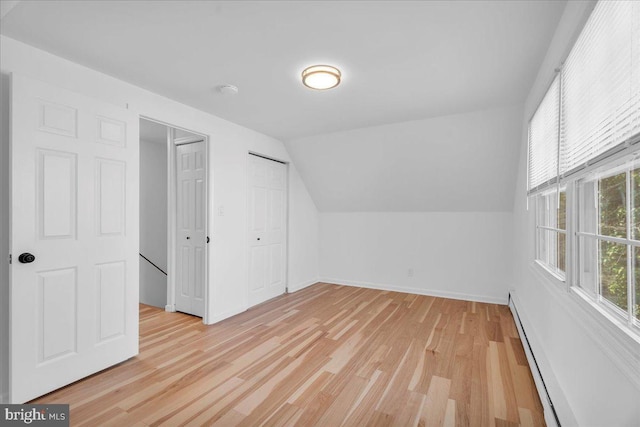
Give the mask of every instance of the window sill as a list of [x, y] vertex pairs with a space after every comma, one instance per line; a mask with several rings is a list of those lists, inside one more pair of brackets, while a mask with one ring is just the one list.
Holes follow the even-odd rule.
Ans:
[[[631, 327], [621, 319], [599, 304], [593, 301], [589, 295], [582, 289], [576, 286], [572, 286], [570, 289], [572, 295], [575, 295], [575, 299], [582, 308], [590, 311], [594, 310], [598, 313], [592, 313], [592, 316], [601, 318], [599, 320], [612, 330], [611, 332], [621, 332], [627, 337], [623, 339], [627, 339], [632, 345], [640, 346], [640, 332], [637, 328]], [[635, 350], [640, 355], [640, 348]], [[640, 364], [640, 357], [638, 357], [638, 361]]]
[[566, 281], [564, 276], [553, 270], [547, 265], [538, 260], [536, 260], [533, 262], [547, 274], [551, 276], [551, 278], [556, 280], [560, 282], [564, 285], [565, 285]]
[[624, 322], [591, 300], [581, 289], [574, 287], [568, 287], [564, 281], [559, 278], [541, 264], [536, 261], [530, 264], [530, 269], [561, 306], [563, 310], [582, 326], [587, 336], [591, 338], [612, 361], [615, 366], [640, 390], [640, 333], [633, 330]]

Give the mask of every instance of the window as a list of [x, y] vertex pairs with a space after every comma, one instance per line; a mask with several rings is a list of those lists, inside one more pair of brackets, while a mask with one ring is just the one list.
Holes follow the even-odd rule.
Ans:
[[594, 302], [598, 303], [624, 319], [631, 325], [637, 325], [640, 316], [640, 169], [634, 168], [632, 162], [622, 166], [614, 167], [586, 177], [578, 182], [578, 227], [577, 232], [579, 257], [578, 266], [578, 286], [587, 292]]
[[596, 306], [601, 307], [625, 322], [636, 334], [640, 333], [640, 164], [637, 160], [640, 156], [640, 1], [598, 1], [588, 20], [529, 123], [528, 134], [528, 193], [535, 210], [535, 261], [572, 287]]
[[536, 231], [537, 251], [536, 258], [539, 263], [563, 280], [564, 280], [566, 269], [566, 192], [563, 188], [558, 194], [557, 188], [550, 191], [536, 195]]

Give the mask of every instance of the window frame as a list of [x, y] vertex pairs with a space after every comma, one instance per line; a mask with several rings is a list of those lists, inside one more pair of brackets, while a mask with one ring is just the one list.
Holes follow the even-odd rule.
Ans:
[[[564, 281], [541, 263], [536, 260], [538, 253], [538, 214], [536, 210], [528, 215], [529, 235], [534, 234], [528, 249], [529, 271], [536, 280], [536, 284], [543, 286], [566, 314], [582, 325], [584, 334], [592, 339], [602, 351], [636, 386], [640, 388], [640, 320], [636, 320], [635, 316], [626, 316], [627, 320], [616, 313], [617, 308], [607, 306], [608, 301], [598, 302], [580, 286], [579, 266], [581, 253], [579, 246], [579, 237], [576, 233], [578, 226], [578, 203], [579, 189], [578, 182], [596, 171], [614, 167], [624, 162], [624, 158], [640, 159], [640, 127], [636, 127], [625, 140], [570, 170], [565, 167], [564, 134], [560, 134], [557, 148], [558, 164], [558, 173], [556, 178], [532, 187], [530, 178], [531, 146], [531, 136], [528, 128], [526, 143], [526, 207], [529, 212], [532, 206], [536, 209], [537, 195], [553, 187], [562, 186], [566, 188], [566, 272]], [[559, 104], [560, 111], [559, 134], [567, 118], [563, 113], [564, 92], [562, 92], [564, 65], [600, 2], [594, 2], [587, 10], [582, 24], [583, 28], [577, 32], [563, 57], [563, 61], [549, 78], [549, 85], [540, 98], [537, 106], [525, 124], [530, 126], [532, 117], [536, 114], [554, 81], [559, 75], [560, 95]], [[639, 27], [634, 27], [631, 34], [638, 34]], [[627, 267], [628, 272], [627, 279], [635, 274]], [[598, 257], [594, 257], [594, 263], [599, 264]], [[635, 297], [635, 289], [631, 288], [632, 293]], [[631, 258], [627, 255], [627, 265]]]
[[[562, 282], [566, 282], [568, 262], [567, 261], [567, 245], [569, 238], [566, 227], [568, 225], [567, 216], [567, 201], [566, 186], [556, 186], [535, 193], [535, 253], [534, 258], [536, 263], [546, 270], [551, 275]], [[565, 193], [565, 229], [558, 228], [558, 210], [560, 193]], [[565, 251], [564, 258], [565, 270], [560, 270], [559, 261], [557, 249], [560, 234], [565, 235]], [[555, 235], [555, 245], [550, 244], [549, 240], [545, 239], [544, 244], [547, 250], [545, 260], [542, 256], [543, 244], [541, 237], [543, 233], [548, 236]], [[557, 205], [546, 208], [554, 198]], [[541, 209], [541, 203], [544, 199], [545, 208]], [[555, 264], [548, 261], [553, 258], [555, 259]], [[542, 218], [548, 215], [547, 222]], [[555, 222], [556, 227], [548, 225]]]
[[[580, 284], [580, 257], [582, 256], [579, 239], [583, 237], [593, 238], [602, 237], [600, 240], [624, 244], [629, 244], [631, 248], [640, 247], [640, 240], [625, 238], [615, 237], [579, 231], [579, 222], [581, 214], [579, 190], [581, 183], [586, 181], [593, 182], [623, 172], [627, 173], [626, 184], [627, 234], [630, 229], [631, 216], [629, 207], [632, 203], [630, 180], [631, 171], [640, 169], [640, 144], [629, 144], [625, 149], [575, 174], [564, 182], [562, 186], [555, 186], [529, 194], [528, 199], [534, 205], [534, 240], [535, 246], [533, 260], [534, 270], [546, 277], [546, 283], [552, 283], [554, 288], [579, 297], [584, 302], [580, 305], [587, 310], [601, 322], [605, 318], [608, 324], [620, 330], [634, 342], [640, 345], [640, 319], [636, 318], [633, 312], [633, 297], [636, 289], [628, 283], [634, 279], [633, 268], [629, 268], [632, 261], [627, 248], [627, 287], [628, 303], [627, 310], [624, 311], [599, 294], [595, 295], [587, 290]], [[558, 189], [566, 191], [566, 242], [565, 255], [566, 269], [564, 277], [538, 258], [538, 233], [539, 219], [538, 202], [540, 196], [555, 193]], [[598, 268], [599, 261], [597, 257], [594, 265]]]
[[[626, 326], [636, 337], [640, 337], [640, 320], [634, 310], [635, 290], [636, 248], [640, 246], [640, 241], [631, 238], [631, 171], [638, 163], [625, 163], [624, 157], [631, 155], [640, 159], [640, 126], [634, 124], [638, 109], [620, 110], [623, 101], [640, 107], [633, 91], [638, 89], [633, 78], [634, 62], [638, 60], [640, 49], [623, 50], [626, 56], [620, 58], [619, 65], [630, 68], [631, 76], [628, 80], [610, 80], [610, 72], [603, 77], [616, 91], [622, 87], [621, 98], [616, 98], [609, 111], [600, 109], [599, 100], [595, 98], [583, 105], [586, 98], [575, 96], [575, 91], [566, 91], [581, 84], [575, 73], [575, 62], [605, 53], [613, 37], [610, 28], [602, 24], [604, 17], [615, 20], [622, 19], [623, 24], [618, 31], [625, 35], [628, 29], [633, 37], [640, 31], [629, 17], [640, 16], [640, 6], [632, 3], [618, 4], [597, 1], [592, 7], [582, 29], [577, 34], [561, 65], [556, 69], [549, 85], [528, 123], [527, 156], [527, 207], [532, 200], [535, 204], [534, 223], [534, 262], [563, 285], [567, 291], [575, 290], [590, 301], [595, 308], [619, 315], [624, 305], [611, 289], [603, 296], [602, 280], [620, 275], [611, 273], [603, 275], [595, 268], [590, 279], [597, 298], [590, 294], [583, 280], [581, 268], [585, 261], [585, 248], [589, 249], [592, 263], [601, 264], [603, 259], [600, 255], [604, 242], [626, 245], [627, 298]], [[599, 213], [594, 213], [595, 234], [580, 230], [580, 217], [585, 215], [579, 203], [582, 182], [594, 173], [613, 173], [621, 164], [626, 166], [626, 217], [625, 238], [601, 235]], [[559, 265], [557, 254], [541, 253], [542, 246], [551, 248], [550, 240], [557, 240], [546, 236], [559, 236], [560, 229], [545, 223], [540, 213], [541, 198], [557, 189], [559, 195], [561, 185], [566, 190], [565, 275], [558, 274], [559, 268], [546, 262], [554, 258]], [[555, 120], [549, 109], [554, 107], [556, 96], [558, 109], [557, 132], [557, 150], [550, 149], [549, 156], [556, 156], [557, 172], [554, 178], [532, 181], [532, 173], [545, 164], [532, 161], [538, 158], [544, 160], [545, 156], [532, 158], [532, 133], [533, 128], [538, 135], [546, 135], [545, 120]], [[580, 125], [582, 118], [566, 120], [571, 116], [568, 111], [587, 107], [586, 119], [597, 113], [616, 125], [606, 126], [607, 132], [601, 133], [600, 122], [593, 124], [583, 138], [570, 138], [567, 132], [567, 125], [573, 126]], [[594, 203], [599, 204], [601, 178], [597, 178]], [[554, 139], [543, 138], [536, 143], [538, 150], [547, 146]], [[581, 239], [595, 239], [596, 246], [581, 246]], [[586, 70], [588, 81], [600, 62]], [[621, 236], [622, 224], [618, 223], [617, 228], [609, 229]], [[578, 162], [569, 162], [577, 153], [584, 157]], [[627, 83], [631, 92], [627, 102], [625, 93]], [[587, 40], [596, 40], [594, 49]], [[618, 131], [622, 132], [614, 139], [611, 135]], [[622, 257], [621, 251], [613, 253]]]
[[[582, 296], [611, 315], [616, 317], [627, 326], [629, 330], [640, 337], [640, 321], [634, 312], [636, 287], [635, 278], [635, 273], [640, 266], [634, 266], [635, 248], [640, 249], [640, 240], [631, 238], [633, 209], [632, 172], [640, 169], [640, 163], [636, 160], [640, 153], [640, 147], [635, 147], [634, 152], [600, 165], [597, 169], [580, 174], [573, 182], [575, 189], [572, 206], [576, 213], [575, 229], [573, 235], [575, 254], [578, 258], [573, 267], [576, 273], [570, 287], [577, 288], [581, 292]], [[602, 179], [618, 175], [625, 173], [625, 222], [626, 230], [625, 237], [618, 237], [606, 235], [601, 233], [599, 221], [599, 202], [595, 205], [598, 231], [594, 233], [580, 230], [580, 217], [585, 214], [580, 197], [580, 187], [586, 183], [598, 184]], [[626, 249], [627, 302], [627, 310], [622, 309], [602, 295], [599, 267], [600, 263], [599, 243], [603, 241], [625, 245]], [[598, 242], [595, 260], [595, 272], [596, 292], [589, 291], [581, 281], [583, 251], [580, 242], [581, 238], [593, 239]], [[599, 185], [595, 185], [595, 196], [598, 201], [600, 192]]]

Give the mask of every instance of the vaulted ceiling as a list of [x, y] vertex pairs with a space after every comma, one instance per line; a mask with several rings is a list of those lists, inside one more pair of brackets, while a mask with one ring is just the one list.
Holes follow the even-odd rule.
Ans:
[[302, 176], [320, 211], [338, 212], [355, 211], [511, 211], [518, 163], [518, 157], [521, 134], [522, 108], [515, 106], [500, 108], [340, 132], [297, 139], [286, 143], [287, 148]]
[[[447, 180], [435, 175], [438, 167], [426, 172], [420, 169], [425, 162], [406, 151], [404, 161], [384, 164], [388, 180], [382, 203], [372, 203], [359, 199], [357, 175], [371, 178], [369, 167], [382, 152], [365, 148], [371, 133], [351, 130], [451, 116], [464, 117], [467, 113], [512, 105], [515, 112], [527, 95], [565, 5], [565, 1], [267, 1], [32, 1], [20, 1], [2, 18], [2, 34], [285, 141], [320, 210], [381, 210], [395, 205], [395, 210], [446, 209], [474, 210], [473, 204], [442, 202], [438, 208], [415, 199], [418, 192], [433, 191], [433, 185], [452, 190]], [[444, 133], [413, 138], [411, 144], [401, 137], [389, 137], [388, 153], [413, 149], [428, 153], [436, 166], [448, 161], [449, 149], [460, 142]], [[300, 83], [300, 73], [305, 66], [325, 62], [340, 67], [344, 75], [342, 85], [324, 93], [307, 89]], [[351, 192], [340, 197], [362, 201], [351, 205], [334, 197], [319, 159], [332, 170], [339, 164], [354, 172], [339, 174]], [[515, 168], [503, 165], [518, 159], [509, 149], [507, 156], [493, 155], [487, 167], [515, 174]], [[464, 169], [474, 164], [473, 151], [458, 152], [457, 164]], [[230, 83], [239, 87], [237, 96], [225, 96], [215, 90], [217, 86]], [[344, 156], [340, 147], [362, 147], [358, 157]], [[477, 173], [478, 185], [488, 189], [495, 179]], [[487, 144], [487, 149], [521, 143], [518, 131], [514, 141]], [[503, 192], [499, 206], [509, 204], [508, 188], [490, 190]], [[431, 127], [408, 125], [412, 130], [428, 132]], [[404, 185], [412, 186], [415, 191], [397, 192]], [[391, 127], [402, 134], [402, 126]], [[453, 198], [464, 200], [462, 192]], [[516, 180], [513, 174], [502, 179]]]

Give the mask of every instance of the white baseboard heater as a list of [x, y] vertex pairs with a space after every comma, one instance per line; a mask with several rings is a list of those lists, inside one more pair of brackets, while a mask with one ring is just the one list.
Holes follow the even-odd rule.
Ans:
[[[513, 315], [529, 364], [535, 383], [545, 411], [545, 420], [548, 426], [552, 426], [554, 421], [557, 427], [562, 427], [557, 413], [550, 396], [546, 385], [528, 338], [523, 326], [513, 299], [510, 292], [508, 298], [508, 305]], [[552, 419], [547, 415], [551, 413], [553, 417]]]

